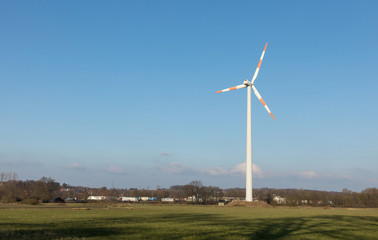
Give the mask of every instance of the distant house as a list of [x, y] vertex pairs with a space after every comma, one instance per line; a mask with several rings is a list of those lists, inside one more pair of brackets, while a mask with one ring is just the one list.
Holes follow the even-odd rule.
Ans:
[[285, 198], [281, 196], [274, 195], [273, 197], [273, 201], [277, 204], [286, 204], [286, 198]]
[[125, 202], [138, 202], [138, 198], [136, 197], [120, 197], [120, 201]]
[[238, 197], [228, 197], [226, 196], [221, 198], [226, 202], [236, 201], [240, 201], [242, 199]]
[[164, 202], [175, 202], [175, 199], [173, 198], [168, 198], [170, 197], [166, 198], [161, 198], [161, 201]]
[[185, 199], [186, 202], [195, 202], [197, 200], [196, 196], [192, 195], [194, 196], [189, 196], [186, 198]]
[[105, 200], [109, 197], [105, 196], [90, 196], [86, 199], [88, 200], [92, 200], [97, 201]]

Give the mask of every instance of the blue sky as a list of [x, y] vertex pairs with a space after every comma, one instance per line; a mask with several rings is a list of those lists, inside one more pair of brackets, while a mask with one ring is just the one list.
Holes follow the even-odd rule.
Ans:
[[268, 41], [268, 47], [255, 85], [277, 120], [272, 120], [256, 97], [252, 97], [252, 131], [253, 139], [254, 187], [287, 188], [301, 188], [339, 191], [345, 188], [359, 191], [368, 187], [378, 187], [378, 94], [378, 18], [376, 1], [94, 1], [8, 1], [0, 3], [0, 171], [18, 173], [20, 179], [38, 179], [44, 176], [50, 176], [62, 183], [95, 187], [144, 188], [168, 187], [177, 184], [185, 184], [192, 180], [201, 180], [206, 185], [225, 187], [245, 187], [244, 175], [246, 124], [246, 89], [219, 94], [214, 91], [241, 84], [244, 79], [252, 77], [264, 46]]

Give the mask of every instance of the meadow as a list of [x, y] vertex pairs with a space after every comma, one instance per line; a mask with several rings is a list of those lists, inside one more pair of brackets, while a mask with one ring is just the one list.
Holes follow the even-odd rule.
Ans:
[[378, 209], [348, 209], [326, 208], [307, 208], [285, 207], [262, 208], [178, 205], [124, 204], [45, 204], [35, 206], [16, 204], [0, 204], [0, 239], [7, 239], [378, 239]]

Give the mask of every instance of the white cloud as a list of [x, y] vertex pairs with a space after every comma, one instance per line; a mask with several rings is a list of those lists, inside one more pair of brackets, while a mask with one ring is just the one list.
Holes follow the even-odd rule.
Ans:
[[259, 178], [263, 178], [264, 177], [264, 173], [263, 172], [257, 165], [253, 164], [253, 172], [254, 176], [255, 176]]
[[235, 174], [245, 174], [246, 170], [246, 163], [242, 163], [240, 164], [239, 164], [235, 166], [230, 169], [230, 173]]
[[227, 170], [220, 167], [213, 167], [215, 168], [205, 169], [204, 168], [203, 172], [213, 176], [225, 175], [229, 175], [229, 171], [227, 171]]
[[313, 171], [302, 171], [304, 172], [300, 172], [299, 175], [305, 178], [313, 178], [319, 176], [319, 174], [318, 174]]

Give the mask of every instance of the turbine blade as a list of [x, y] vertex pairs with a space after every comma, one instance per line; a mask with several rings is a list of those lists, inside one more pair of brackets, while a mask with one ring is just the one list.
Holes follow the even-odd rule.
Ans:
[[267, 43], [266, 43], [263, 51], [259, 61], [258, 65], [256, 69], [253, 77], [251, 83], [253, 84], [256, 79], [259, 72], [260, 67], [264, 56], [267, 45]]
[[270, 110], [266, 104], [257, 90], [253, 84], [252, 86], [253, 90], [258, 99], [259, 99], [265, 108], [271, 116], [274, 120], [275, 119]]
[[244, 88], [247, 86], [243, 84], [241, 85], [240, 85], [233, 87], [221, 90], [216, 92], [216, 93], [227, 92], [227, 91], [239, 89]]

